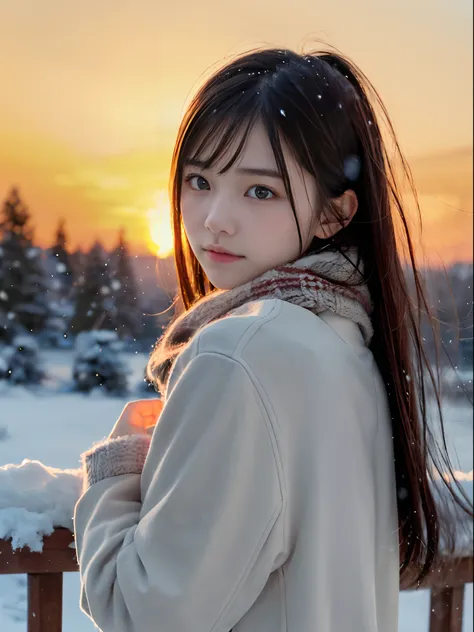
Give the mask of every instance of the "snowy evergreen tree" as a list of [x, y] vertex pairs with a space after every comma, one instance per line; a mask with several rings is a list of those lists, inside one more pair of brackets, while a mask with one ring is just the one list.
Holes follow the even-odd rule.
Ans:
[[13, 188], [4, 203], [0, 223], [0, 233], [1, 237], [0, 246], [2, 250], [1, 263], [1, 311], [6, 319], [4, 332], [8, 338], [21, 331], [34, 332], [40, 331], [43, 327], [49, 312], [48, 302], [49, 296], [49, 286], [45, 271], [42, 251], [33, 245], [33, 231], [29, 210], [21, 200], [18, 189]]
[[7, 302], [8, 296], [5, 290], [6, 278], [6, 271], [4, 263], [4, 251], [1, 240], [0, 242], [0, 343], [7, 338], [7, 327], [8, 323], [7, 312]]
[[63, 296], [69, 298], [71, 294], [74, 279], [73, 268], [70, 255], [67, 248], [67, 238], [65, 230], [65, 221], [61, 219], [57, 228], [55, 237], [55, 241], [53, 245], [50, 249], [50, 253], [55, 261], [55, 267], [54, 278], [62, 284], [61, 292]]
[[119, 234], [119, 241], [117, 246], [113, 253], [113, 277], [111, 283], [112, 290], [116, 308], [116, 319], [115, 326], [120, 338], [135, 337], [139, 334], [142, 326], [142, 312], [138, 298], [138, 290], [126, 241], [123, 228]]
[[51, 314], [45, 325], [45, 330], [42, 336], [43, 342], [57, 347], [67, 345], [67, 333], [74, 311], [74, 277], [70, 254], [67, 249], [67, 240], [64, 220], [60, 220], [53, 245], [48, 249], [47, 270], [51, 285], [51, 297], [50, 304]]
[[76, 284], [77, 280], [83, 272], [85, 268], [87, 257], [87, 253], [84, 253], [80, 248], [69, 254], [70, 265], [71, 263], [72, 274], [74, 281], [74, 287]]
[[115, 329], [116, 310], [111, 288], [111, 271], [108, 256], [100, 242], [96, 242], [87, 255], [84, 268], [76, 280], [75, 287], [75, 308], [71, 323], [71, 332], [74, 334], [95, 329], [108, 330]]
[[80, 332], [76, 339], [75, 349], [76, 353], [73, 366], [73, 377], [75, 389], [81, 392], [89, 392], [98, 386], [110, 393], [122, 396], [128, 392], [128, 375], [132, 373], [122, 357], [123, 343], [119, 340], [117, 332], [102, 330]]
[[13, 384], [19, 384], [30, 385], [39, 384], [45, 379], [46, 375], [40, 354], [37, 342], [31, 334], [22, 334], [14, 337], [10, 344], [0, 348], [0, 378], [9, 381]]

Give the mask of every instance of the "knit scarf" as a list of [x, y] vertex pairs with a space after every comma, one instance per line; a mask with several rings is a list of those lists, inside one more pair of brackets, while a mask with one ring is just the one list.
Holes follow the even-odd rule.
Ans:
[[195, 303], [189, 310], [172, 322], [152, 353], [148, 364], [147, 375], [161, 393], [165, 393], [167, 380], [173, 363], [178, 355], [198, 330], [210, 323], [224, 317], [249, 302], [270, 299], [279, 299], [305, 308], [316, 314], [329, 310], [334, 313], [351, 320], [359, 326], [366, 344], [370, 343], [373, 332], [370, 316], [372, 309], [370, 294], [364, 279], [362, 262], [358, 258], [357, 250], [350, 249], [343, 253], [335, 250], [322, 252], [304, 257], [293, 263], [280, 266], [265, 272], [257, 278], [229, 290], [215, 290]]

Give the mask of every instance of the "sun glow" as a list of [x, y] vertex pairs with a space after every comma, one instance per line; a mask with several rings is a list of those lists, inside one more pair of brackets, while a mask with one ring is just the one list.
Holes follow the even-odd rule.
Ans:
[[147, 217], [149, 234], [147, 240], [147, 245], [151, 252], [162, 258], [164, 258], [172, 254], [173, 250], [173, 237], [171, 225], [171, 211], [169, 197], [166, 191], [161, 190], [156, 193], [154, 207], [147, 211]]

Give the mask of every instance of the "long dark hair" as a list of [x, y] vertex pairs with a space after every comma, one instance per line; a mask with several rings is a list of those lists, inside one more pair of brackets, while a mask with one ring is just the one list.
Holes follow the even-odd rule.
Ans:
[[[254, 125], [259, 122], [265, 126], [292, 207], [301, 244], [302, 240], [282, 146], [283, 141], [306, 170], [315, 177], [321, 201], [328, 205], [350, 187], [358, 195], [359, 207], [351, 223], [336, 234], [331, 244], [342, 251], [349, 246], [356, 246], [364, 263], [366, 278], [374, 304], [372, 351], [387, 388], [392, 424], [397, 489], [402, 580], [414, 583], [423, 579], [438, 561], [441, 540], [446, 550], [454, 547], [455, 521], [440, 511], [430, 484], [436, 476], [445, 482], [448, 497], [472, 517], [472, 507], [461, 488], [456, 493], [446, 479], [455, 479], [445, 443], [440, 400], [437, 396], [442, 446], [438, 445], [429, 426], [425, 380], [427, 375], [438, 394], [436, 378], [425, 355], [420, 332], [421, 316], [430, 312], [417, 265], [401, 195], [395, 175], [395, 165], [401, 168], [416, 200], [416, 194], [409, 167], [402, 155], [387, 113], [379, 96], [367, 77], [349, 60], [337, 52], [326, 51], [300, 55], [288, 50], [255, 50], [233, 61], [214, 74], [200, 89], [188, 107], [179, 130], [172, 162], [171, 185], [175, 258], [181, 299], [186, 310], [213, 289], [189, 245], [184, 232], [180, 209], [183, 166], [186, 159], [201, 159], [212, 143], [216, 150], [205, 158], [207, 167], [212, 166], [241, 134], [239, 147], [222, 171], [229, 169], [239, 156]], [[400, 255], [401, 246], [405, 249], [415, 296], [410, 295]], [[395, 161], [390, 156], [382, 136], [382, 122], [385, 132], [392, 141]], [[324, 246], [324, 241], [315, 239], [311, 245], [312, 251]]]

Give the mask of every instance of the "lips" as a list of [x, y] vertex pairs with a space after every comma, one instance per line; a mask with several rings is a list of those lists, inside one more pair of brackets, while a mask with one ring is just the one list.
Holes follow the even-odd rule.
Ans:
[[220, 247], [215, 247], [217, 248], [211, 247], [205, 249], [206, 254], [211, 261], [221, 263], [228, 263], [237, 261], [242, 259], [245, 257], [238, 255], [236, 255]]
[[237, 255], [230, 251], [229, 251], [223, 247], [216, 244], [217, 245], [211, 245], [207, 247], [203, 248], [207, 251], [210, 251], [215, 252], [220, 254], [224, 254], [232, 256], [241, 258], [243, 256]]

